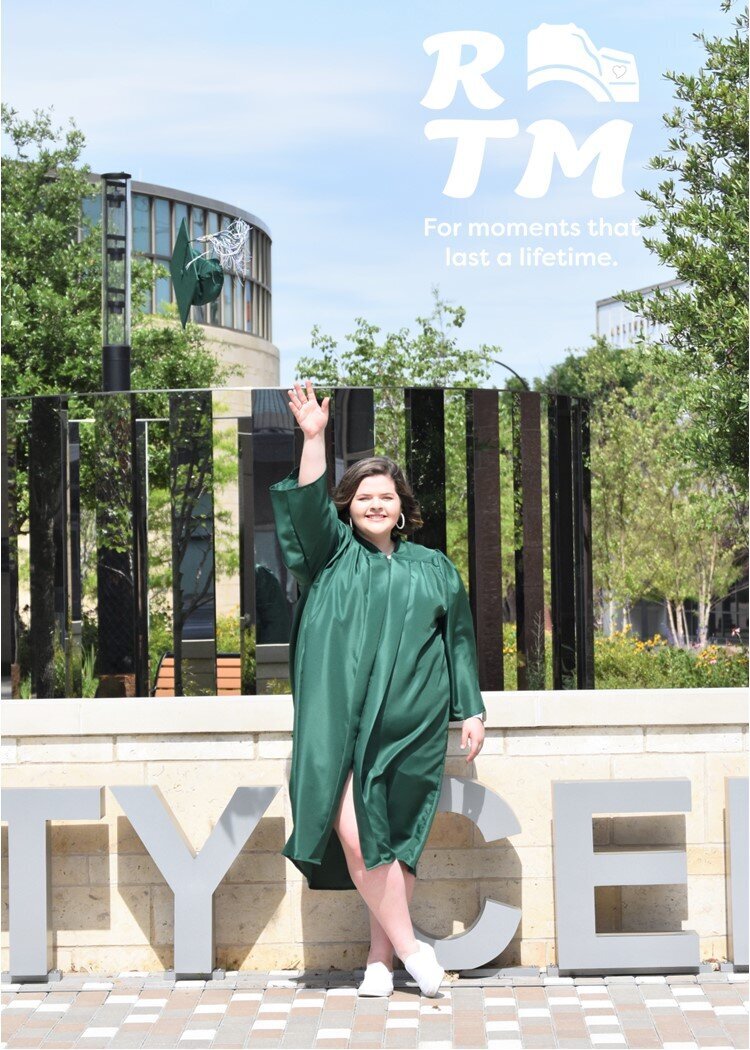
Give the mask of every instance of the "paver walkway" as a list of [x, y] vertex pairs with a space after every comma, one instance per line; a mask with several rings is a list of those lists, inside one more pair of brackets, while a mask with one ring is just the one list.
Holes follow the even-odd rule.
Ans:
[[748, 975], [712, 973], [697, 976], [576, 978], [477, 976], [448, 975], [437, 999], [423, 998], [407, 973], [397, 970], [394, 994], [388, 998], [359, 998], [355, 991], [362, 972], [279, 971], [267, 972], [230, 972], [223, 981], [170, 981], [162, 974], [126, 973], [113, 977], [70, 975], [50, 984], [2, 985], [2, 1035], [7, 1048], [177, 1048], [277, 1047], [282, 1048], [434, 1048], [438, 1050], [589, 1048], [665, 1048], [669, 1050], [721, 1047], [748, 1048]]

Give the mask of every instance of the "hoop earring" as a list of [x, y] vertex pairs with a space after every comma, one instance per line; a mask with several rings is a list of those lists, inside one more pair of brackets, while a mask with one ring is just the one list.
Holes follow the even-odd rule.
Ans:
[[348, 520], [347, 520], [346, 524], [349, 528], [349, 529], [353, 531], [353, 524], [351, 519], [350, 516]]
[[405, 517], [403, 513], [402, 511], [399, 517], [403, 519], [400, 525], [397, 521], [396, 529], [400, 531], [404, 529], [405, 525]]

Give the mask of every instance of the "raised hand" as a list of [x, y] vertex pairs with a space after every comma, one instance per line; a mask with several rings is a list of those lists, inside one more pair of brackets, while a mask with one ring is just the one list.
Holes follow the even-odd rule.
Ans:
[[308, 379], [305, 383], [305, 390], [296, 381], [293, 389], [288, 389], [289, 406], [306, 438], [311, 438], [316, 436], [324, 430], [329, 418], [329, 397], [323, 398], [322, 404], [318, 405], [312, 382]]

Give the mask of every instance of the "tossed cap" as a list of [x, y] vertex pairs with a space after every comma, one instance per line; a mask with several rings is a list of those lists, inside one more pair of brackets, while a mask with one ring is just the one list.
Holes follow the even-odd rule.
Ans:
[[183, 218], [175, 243], [170, 265], [170, 270], [182, 325], [186, 326], [191, 306], [205, 304], [215, 300], [221, 292], [224, 280], [224, 273], [220, 262], [215, 258], [200, 257], [200, 252], [191, 246], [186, 223]]

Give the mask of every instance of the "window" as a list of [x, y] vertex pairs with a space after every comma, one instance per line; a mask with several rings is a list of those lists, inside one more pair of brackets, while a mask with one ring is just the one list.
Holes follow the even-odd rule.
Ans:
[[232, 277], [234, 301], [234, 309], [233, 328], [241, 331], [243, 328], [243, 288], [241, 284], [236, 283], [235, 279]]
[[244, 287], [244, 330], [247, 332], [253, 332], [252, 315], [252, 285], [250, 280], [246, 280]]
[[205, 212], [203, 208], [192, 208], [192, 234], [193, 240], [205, 236]]
[[169, 201], [163, 199], [155, 198], [154, 203], [155, 254], [167, 257], [171, 256], [170, 206]]
[[[96, 197], [86, 198], [82, 201], [82, 215], [85, 220], [92, 225], [98, 225], [101, 221], [101, 195], [97, 195]], [[91, 231], [87, 224], [82, 224], [81, 231], [82, 238], [87, 237]]]
[[227, 327], [231, 327], [233, 322], [233, 279], [228, 273], [225, 277], [222, 291], [223, 301], [223, 324]]
[[188, 206], [182, 203], [175, 203], [173, 206], [173, 223], [174, 225], [173, 234], [175, 241], [179, 232], [182, 221], [186, 222], [189, 237], [190, 235], [190, 230]]
[[133, 194], [132, 199], [132, 230], [133, 248], [134, 252], [151, 253], [151, 202], [149, 197], [141, 194]]

